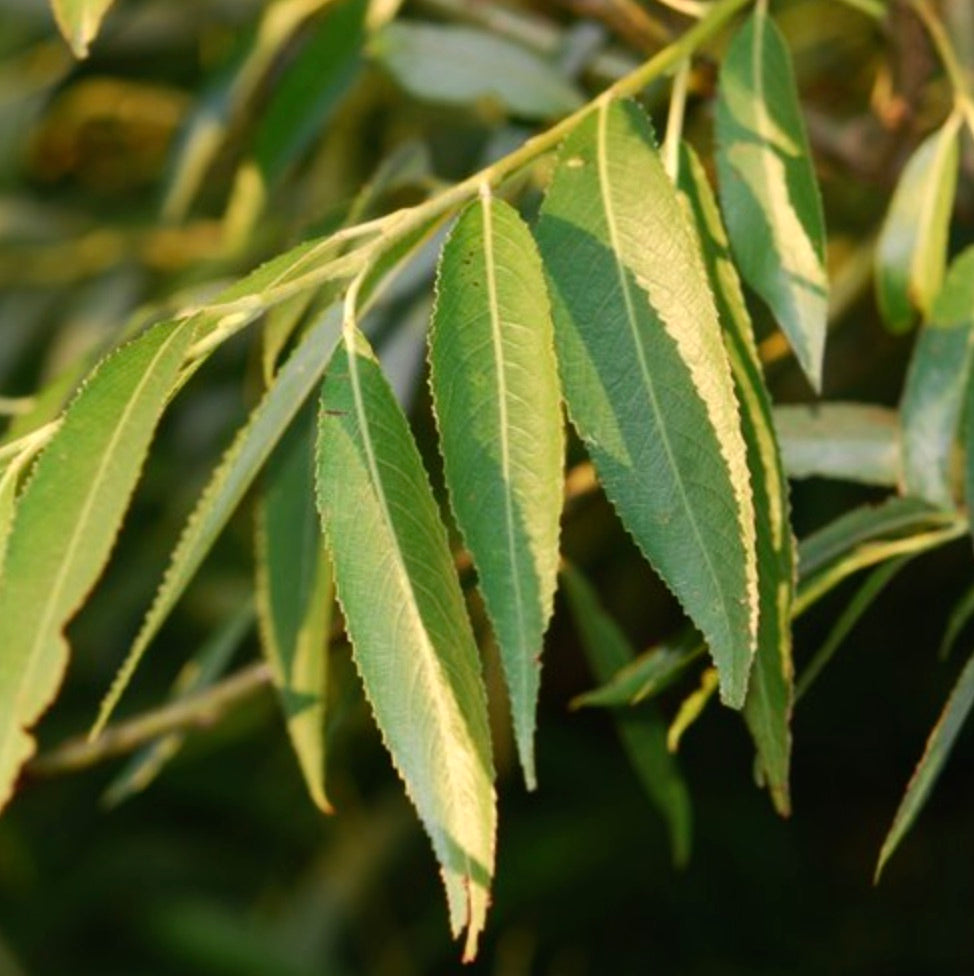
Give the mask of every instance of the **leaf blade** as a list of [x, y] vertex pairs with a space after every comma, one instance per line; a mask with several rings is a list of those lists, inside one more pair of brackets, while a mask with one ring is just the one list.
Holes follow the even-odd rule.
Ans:
[[8, 537], [3, 576], [0, 581], [0, 641], [4, 649], [0, 662], [0, 808], [9, 800], [18, 768], [34, 752], [34, 742], [27, 730], [55, 697], [70, 651], [62, 629], [77, 610], [106, 563], [156, 427], [195, 330], [192, 320], [158, 325], [102, 361], [67, 410], [61, 426], [42, 453], [21, 496]]
[[564, 444], [553, 331], [540, 258], [528, 230], [511, 206], [482, 195], [463, 215], [443, 248], [438, 275], [437, 301], [430, 338], [430, 381], [451, 505], [478, 572], [479, 583], [498, 643], [509, 693], [519, 756], [529, 789], [535, 785], [533, 742], [542, 639], [550, 619], [557, 580]]
[[721, 202], [727, 230], [741, 276], [766, 302], [788, 338], [802, 368], [816, 392], [820, 389], [827, 320], [828, 288], [825, 267], [825, 234], [821, 200], [812, 165], [788, 48], [776, 25], [760, 7], [733, 38], [721, 67], [716, 114], [717, 162]]
[[704, 634], [721, 676], [721, 700], [735, 707], [742, 706], [757, 634], [757, 583], [752, 502], [745, 450], [730, 372], [704, 270], [682, 208], [655, 152], [648, 120], [633, 103], [602, 103], [566, 140], [536, 231], [549, 283], [561, 379], [570, 414], [589, 451], [607, 493], [628, 530]]
[[492, 764], [485, 696], [476, 649], [443, 527], [413, 437], [366, 340], [357, 332], [344, 340], [322, 387], [317, 466], [319, 507], [335, 571], [336, 588], [352, 644], [355, 660], [382, 735], [434, 847], [447, 892], [451, 929], [456, 937], [466, 927], [465, 959], [473, 958], [486, 915], [493, 866], [496, 819]]
[[96, 36], [103, 19], [115, 0], [51, 0], [51, 7], [58, 27], [76, 57], [81, 60], [88, 56], [90, 44]]

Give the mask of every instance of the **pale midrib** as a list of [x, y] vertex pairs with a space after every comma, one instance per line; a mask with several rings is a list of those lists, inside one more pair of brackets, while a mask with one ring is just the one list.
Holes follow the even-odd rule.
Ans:
[[627, 318], [642, 377], [655, 414], [661, 421], [659, 425], [660, 436], [669, 466], [673, 473], [677, 489], [699, 549], [702, 553], [711, 579], [718, 594], [725, 619], [729, 622], [730, 618], [724, 594], [685, 489], [672, 448], [645, 355], [636, 326], [636, 313], [625, 268], [622, 263], [619, 236], [612, 204], [607, 165], [608, 154], [607, 141], [608, 102], [602, 102], [598, 117], [598, 165], [599, 185], [611, 249], [626, 308]]
[[[430, 690], [436, 711], [440, 718], [439, 729], [451, 727], [450, 717], [452, 711], [436, 680], [436, 653], [428, 634], [418, 606], [415, 592], [400, 552], [398, 538], [380, 477], [371, 439], [368, 421], [361, 389], [354, 335], [347, 331], [344, 340], [349, 366], [349, 375], [355, 407], [356, 419], [360, 430], [370, 476], [387, 530], [393, 542], [394, 563], [404, 591], [409, 596], [408, 611], [420, 636], [419, 644], [423, 652], [418, 659], [422, 662], [427, 686]], [[473, 922], [473, 905], [470, 881], [474, 876], [470, 858], [464, 846], [456, 843], [465, 861], [467, 880], [462, 886], [466, 897], [466, 926]], [[443, 759], [443, 767], [450, 784], [450, 793], [454, 798], [458, 796], [456, 777], [451, 759], [451, 750], [447, 747]], [[444, 875], [449, 867], [444, 864]]]
[[484, 222], [484, 255], [493, 348], [495, 358], [498, 399], [498, 414], [502, 473], [504, 485], [504, 500], [508, 555], [518, 628], [517, 635], [519, 647], [523, 659], [527, 652], [524, 642], [524, 603], [516, 555], [514, 518], [510, 476], [511, 466], [508, 427], [506, 368], [501, 331], [493, 240], [493, 223], [489, 199], [482, 195], [481, 199]]
[[[26, 690], [33, 682], [39, 650], [51, 626], [76, 551], [85, 525], [90, 515], [99, 488], [104, 479], [115, 449], [142, 393], [152, 377], [155, 367], [174, 341], [181, 335], [182, 328], [177, 328], [161, 346], [153, 357], [128, 401], [114, 432], [102, 455], [96, 474], [70, 538], [51, 589], [41, 621], [36, 631], [36, 637], [29, 652], [27, 664], [22, 679], [18, 684], [15, 702], [15, 712], [20, 712], [20, 700]], [[4, 750], [9, 746], [12, 736], [6, 735]]]

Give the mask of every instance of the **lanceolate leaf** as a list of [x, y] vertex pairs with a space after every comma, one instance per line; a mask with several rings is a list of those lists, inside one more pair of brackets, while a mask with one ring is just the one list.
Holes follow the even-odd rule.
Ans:
[[61, 426], [38, 461], [19, 501], [8, 539], [0, 591], [0, 808], [8, 801], [19, 767], [34, 752], [34, 741], [27, 731], [55, 697], [68, 659], [68, 647], [62, 629], [78, 609], [106, 563], [158, 421], [194, 334], [195, 324], [190, 320], [159, 325], [111, 355], [97, 368], [68, 409]]
[[[676, 761], [667, 748], [665, 722], [652, 705], [646, 704], [637, 709], [627, 709], [612, 713], [622, 743], [643, 787], [667, 823], [675, 863], [681, 867], [689, 860], [692, 826], [690, 798]], [[597, 681], [606, 683], [631, 662], [633, 654], [627, 639], [600, 604], [597, 596], [583, 576], [574, 569], [566, 569], [562, 575], [567, 595], [590, 666]]]
[[968, 660], [948, 700], [940, 717], [929, 736], [924, 753], [913, 774], [881, 850], [876, 870], [877, 881], [886, 863], [919, 814], [945, 763], [952, 747], [974, 703], [974, 654]]
[[477, 569], [480, 588], [498, 641], [510, 696], [519, 755], [528, 786], [535, 785], [533, 741], [542, 638], [550, 618], [559, 558], [559, 518], [563, 499], [562, 474], [564, 442], [552, 323], [540, 259], [529, 231], [512, 207], [484, 195], [464, 213], [444, 247], [439, 268], [437, 302], [430, 341], [431, 386], [442, 445], [446, 478], [457, 522]]
[[324, 314], [318, 324], [308, 332], [280, 372], [275, 381], [236, 438], [211, 478], [183, 532], [155, 598], [132, 647], [101, 707], [91, 735], [96, 735], [108, 720], [146, 650], [287, 428], [315, 387], [334, 349], [339, 332], [340, 314], [337, 306]]
[[443, 873], [453, 934], [467, 930], [464, 958], [472, 959], [484, 924], [493, 869], [496, 817], [491, 753], [485, 698], [478, 655], [443, 526], [413, 437], [366, 340], [358, 333], [347, 337], [330, 367], [322, 389], [317, 467], [319, 505], [334, 565], [337, 590], [357, 664], [379, 728], [431, 840]]
[[945, 660], [950, 655], [959, 638], [974, 615], [974, 585], [971, 585], [952, 608], [938, 652], [938, 657]]
[[568, 113], [582, 105], [582, 97], [551, 63], [519, 45], [477, 28], [402, 21], [395, 21], [382, 29], [371, 43], [372, 53], [406, 90], [417, 97], [434, 101], [465, 106], [491, 99], [514, 114], [527, 118], [547, 119]]
[[898, 417], [895, 411], [870, 404], [833, 402], [819, 404], [777, 406], [774, 411], [774, 422], [780, 443], [785, 468], [790, 478], [823, 477], [891, 487], [896, 487], [901, 479], [901, 454]]
[[951, 463], [974, 354], [974, 250], [972, 246], [954, 261], [914, 349], [901, 406], [904, 482], [907, 491], [941, 505], [952, 504]]
[[721, 676], [721, 699], [737, 708], [743, 704], [756, 639], [757, 607], [754, 518], [746, 455], [730, 371], [698, 246], [684, 212], [656, 152], [648, 119], [634, 103], [603, 103], [577, 126], [564, 145], [536, 232], [550, 286], [560, 370], [570, 414], [584, 440], [607, 493], [627, 528], [706, 638]]
[[101, 22], [114, 0], [50, 0], [55, 19], [61, 32], [71, 47], [76, 57], [87, 58], [89, 46], [97, 34]]
[[755, 662], [743, 714], [753, 737], [774, 804], [784, 816], [789, 812], [790, 721], [793, 693], [791, 619], [796, 573], [795, 547], [789, 521], [788, 490], [772, 419], [770, 398], [765, 387], [749, 317], [737, 274], [730, 259], [728, 242], [707, 177], [691, 148], [685, 146], [680, 169], [680, 184], [690, 202], [703, 245], [703, 253], [724, 334], [739, 404], [754, 499], [759, 603], [758, 644]]
[[327, 646], [334, 600], [330, 564], [325, 551], [316, 507], [314, 478], [315, 404], [307, 405], [284, 437], [268, 464], [266, 482], [256, 513], [257, 604], [263, 649], [269, 662], [287, 723], [288, 731], [312, 799], [323, 812], [332, 810], [325, 791], [325, 747], [324, 730], [327, 672]]
[[917, 310], [927, 313], [942, 283], [946, 261], [948, 231], [956, 188], [959, 152], [958, 138], [959, 116], [954, 116], [920, 145], [909, 160], [900, 178], [877, 244], [875, 281], [879, 306], [890, 329], [895, 332], [906, 331], [913, 324]]
[[827, 282], [825, 268], [825, 236], [821, 202], [800, 111], [788, 47], [774, 23], [760, 7], [733, 39], [721, 67], [716, 118], [717, 155], [721, 202], [737, 265], [744, 280], [764, 299], [788, 338], [803, 369], [816, 391], [820, 388], [827, 319]]

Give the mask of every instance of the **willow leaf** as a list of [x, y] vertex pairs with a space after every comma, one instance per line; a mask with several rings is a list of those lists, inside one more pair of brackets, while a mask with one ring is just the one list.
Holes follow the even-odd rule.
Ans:
[[790, 478], [824, 477], [896, 488], [901, 479], [901, 456], [899, 419], [895, 411], [874, 405], [833, 401], [819, 404], [777, 406], [774, 411], [774, 422], [781, 448], [785, 468]]
[[0, 782], [0, 808], [8, 802], [19, 767], [34, 752], [35, 742], [27, 731], [55, 697], [70, 652], [62, 631], [94, 584], [107, 561], [154, 432], [196, 327], [192, 321], [161, 324], [108, 357], [99, 365], [66, 411], [62, 424], [38, 460], [19, 500], [9, 535], [0, 586]]
[[938, 657], [945, 660], [949, 657], [960, 636], [974, 616], [974, 585], [971, 585], [952, 608], [938, 652]]
[[813, 388], [820, 390], [827, 321], [828, 289], [825, 267], [825, 233], [821, 201], [802, 118], [788, 49], [776, 25], [760, 7], [733, 38], [721, 67], [716, 115], [717, 159], [721, 202], [738, 269], [746, 282], [763, 298], [781, 326]]
[[536, 230], [550, 288], [560, 372], [570, 414], [587, 447], [607, 493], [629, 531], [705, 637], [720, 673], [722, 701], [736, 708], [743, 705], [756, 639], [757, 605], [754, 517], [746, 454], [729, 366], [698, 246], [675, 191], [660, 163], [648, 119], [635, 103], [602, 103], [566, 139]]
[[245, 426], [240, 431], [210, 480], [195, 508], [171, 557], [169, 566], [132, 647], [102, 704], [91, 734], [96, 735], [105, 725], [126, 688], [147, 647], [159, 630], [276, 445], [316, 385], [334, 349], [339, 330], [340, 316], [337, 307], [325, 313], [317, 325], [309, 331], [284, 366]]
[[946, 264], [948, 230], [956, 189], [959, 153], [958, 129], [961, 119], [953, 115], [943, 126], [927, 138], [913, 153], [901, 175], [882, 228], [875, 252], [875, 277], [878, 303], [884, 319], [893, 332], [907, 331], [915, 320], [916, 311], [927, 312], [942, 283]]
[[974, 359], [974, 247], [970, 247], [955, 260], [935, 301], [928, 321], [920, 333], [911, 360], [901, 405], [904, 481], [907, 491], [939, 505], [951, 505], [953, 500], [951, 471], [954, 448]]
[[557, 578], [564, 442], [552, 322], [540, 259], [529, 231], [511, 206], [484, 195], [466, 210], [442, 250], [430, 347], [431, 386], [441, 440], [446, 479], [458, 525], [477, 569], [480, 587], [498, 642], [509, 692], [520, 761], [529, 787], [535, 786], [533, 735], [540, 676], [541, 642], [551, 614]]
[[345, 338], [322, 387], [317, 468], [319, 506], [334, 566], [336, 585], [356, 661], [379, 728], [431, 840], [442, 871], [454, 936], [467, 929], [464, 959], [472, 959], [484, 925], [493, 871], [496, 819], [492, 761], [484, 690], [476, 647], [442, 523], [413, 436], [366, 340], [358, 332]]
[[51, 6], [58, 27], [77, 58], [82, 59], [88, 56], [90, 43], [95, 39], [104, 16], [115, 0], [51, 0]]
[[461, 106], [492, 100], [519, 117], [535, 119], [553, 118], [577, 109], [584, 102], [580, 94], [550, 62], [519, 45], [474, 27], [395, 21], [384, 27], [371, 41], [371, 52], [405, 90], [418, 98]]
[[324, 812], [332, 811], [325, 790], [325, 745], [324, 730], [327, 672], [327, 649], [332, 613], [333, 593], [331, 567], [324, 546], [316, 507], [314, 477], [315, 405], [309, 404], [293, 423], [268, 463], [265, 486], [256, 511], [257, 604], [263, 650], [269, 663], [287, 723], [288, 732], [312, 800]]
[[918, 764], [908, 785], [889, 832], [883, 843], [877, 865], [875, 876], [878, 881], [885, 865], [919, 814], [945, 763], [956, 739], [974, 703], [974, 654], [968, 660], [950, 695], [941, 715], [929, 736], [924, 753]]
[[707, 177], [693, 150], [685, 146], [680, 169], [681, 186], [689, 201], [701, 238], [704, 258], [724, 334], [740, 409], [754, 500], [759, 608], [757, 652], [743, 715], [754, 741], [775, 808], [784, 816], [790, 812], [789, 779], [791, 744], [790, 724], [793, 696], [791, 619], [797, 569], [795, 547], [789, 519], [788, 488], [774, 426], [771, 407], [740, 282], [730, 257], [728, 240]]
[[[669, 831], [674, 862], [681, 867], [689, 859], [692, 829], [692, 814], [689, 794], [676, 761], [667, 749], [665, 721], [650, 704], [613, 713], [617, 730], [628, 757], [645, 791], [664, 819]], [[601, 606], [597, 596], [585, 578], [576, 570], [569, 568], [562, 572], [565, 589], [589, 664], [597, 681], [608, 682], [633, 660], [633, 652], [626, 637]]]

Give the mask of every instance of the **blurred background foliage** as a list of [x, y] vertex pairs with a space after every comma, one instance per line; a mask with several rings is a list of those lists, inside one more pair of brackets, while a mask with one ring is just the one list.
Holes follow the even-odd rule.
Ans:
[[[92, 360], [130, 328], [197, 298], [303, 237], [416, 201], [514, 147], [574, 99], [589, 97], [684, 29], [688, 19], [657, 3], [634, 0], [411, 0], [400, 14], [413, 21], [474, 28], [533, 53], [534, 76], [511, 55], [434, 43], [411, 48], [382, 26], [399, 4], [356, 0], [118, 0], [87, 60], [74, 62], [41, 0], [0, 0], [0, 384], [8, 439], [51, 418]], [[539, 792], [526, 794], [516, 771], [505, 716], [494, 715], [501, 825], [495, 898], [485, 943], [471, 971], [496, 974], [707, 973], [960, 973], [974, 970], [973, 735], [968, 727], [930, 804], [878, 889], [870, 883], [877, 850], [923, 742], [951, 685], [953, 670], [935, 660], [945, 618], [970, 572], [970, 543], [962, 540], [905, 568], [795, 713], [794, 816], [783, 822], [751, 780], [752, 751], [738, 717], [712, 703], [684, 737], [679, 756], [695, 802], [693, 853], [686, 869], [673, 868], [665, 828], [640, 788], [606, 713], [568, 707], [592, 682], [563, 604], [547, 641], [539, 725]], [[338, 815], [323, 818], [310, 804], [273, 698], [264, 685], [166, 751], [159, 778], [106, 810], [105, 789], [118, 801], [124, 758], [69, 777], [29, 773], [0, 826], [0, 973], [208, 976], [452, 972], [459, 968], [432, 856], [373, 728], [343, 643], [332, 647], [328, 790]], [[880, 328], [870, 288], [870, 248], [905, 156], [946, 114], [950, 96], [918, 23], [896, 4], [881, 23], [831, 0], [782, 0], [774, 9], [792, 47], [826, 206], [834, 291], [825, 396], [895, 405], [912, 343]], [[44, 749], [85, 728], [134, 633], [176, 535], [215, 460], [261, 389], [259, 327], [228, 343], [180, 396], [168, 414], [113, 561], [94, 598], [70, 628], [74, 654], [65, 692], [39, 729]], [[252, 522], [245, 506], [221, 541], [144, 666], [125, 706], [132, 715], [165, 701], [180, 671], [217, 631], [224, 644], [203, 649], [215, 671], [244, 666], [259, 654], [250, 615]], [[566, 516], [564, 546], [637, 646], [649, 646], [679, 622], [678, 612], [598, 494], [576, 502]], [[427, 448], [432, 444], [421, 357], [435, 252], [422, 253], [372, 325], [385, 362]], [[794, 525], [800, 537], [878, 491], [815, 479], [794, 486]], [[812, 394], [757, 307], [770, 384], [779, 402], [804, 402]], [[719, 48], [694, 67], [686, 134], [706, 152]], [[856, 586], [852, 580], [800, 621], [795, 638], [798, 667], [815, 651]], [[974, 64], [974, 16], [968, 0], [941, 4], [962, 57]], [[970, 178], [956, 206], [954, 250], [974, 239]], [[485, 639], [486, 670], [496, 709], [504, 707], [496, 655]], [[507, 99], [478, 84], [486, 69], [519, 82]], [[529, 209], [546, 174], [542, 165], [524, 177], [523, 197]], [[662, 698], [669, 715], [695, 683], [692, 675]], [[645, 93], [662, 130], [667, 87]], [[970, 144], [962, 165], [974, 175]]]

